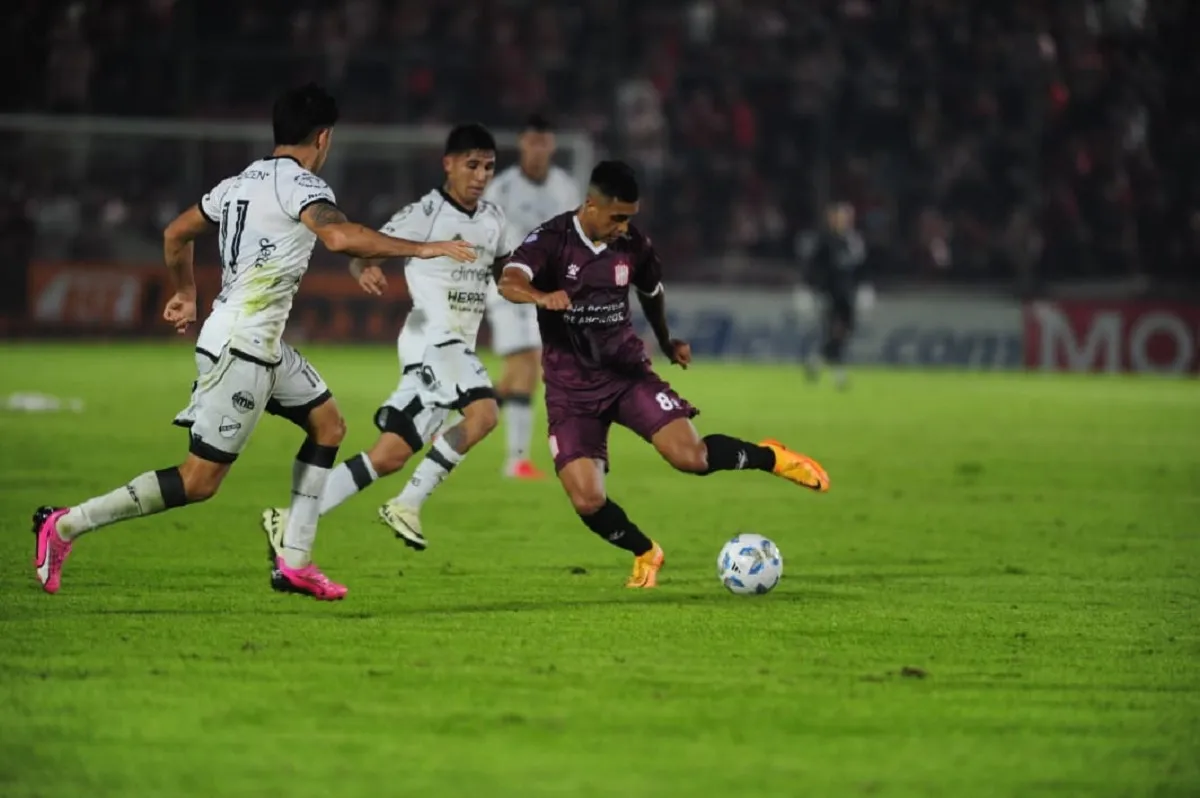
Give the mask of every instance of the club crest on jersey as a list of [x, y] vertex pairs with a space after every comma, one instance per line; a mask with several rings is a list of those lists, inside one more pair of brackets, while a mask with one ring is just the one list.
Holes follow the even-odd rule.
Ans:
[[618, 262], [615, 266], [614, 270], [615, 282], [616, 286], [626, 286], [629, 282], [629, 267], [627, 263], [623, 262]]

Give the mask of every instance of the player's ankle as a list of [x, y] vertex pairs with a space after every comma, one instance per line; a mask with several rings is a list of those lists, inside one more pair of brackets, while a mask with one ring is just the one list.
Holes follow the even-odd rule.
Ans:
[[300, 570], [310, 565], [312, 561], [310, 552], [297, 549], [289, 548], [285, 546], [280, 550], [279, 555], [283, 561], [285, 566], [290, 570]]

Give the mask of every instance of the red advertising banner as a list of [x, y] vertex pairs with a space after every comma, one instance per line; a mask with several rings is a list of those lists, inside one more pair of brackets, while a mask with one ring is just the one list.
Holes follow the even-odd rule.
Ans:
[[[106, 263], [42, 263], [31, 264], [29, 273], [28, 324], [22, 333], [67, 335], [88, 334], [173, 335], [172, 329], [161, 320], [162, 309], [172, 290], [163, 266], [135, 266]], [[293, 340], [350, 341], [394, 341], [411, 306], [398, 261], [391, 271], [388, 297], [367, 296], [347, 272], [312, 271], [303, 278], [288, 324], [288, 337]], [[220, 269], [213, 267], [196, 267], [200, 322], [220, 287]]]
[[1024, 309], [1024, 346], [1026, 367], [1033, 370], [1086, 372], [1193, 373], [1200, 371], [1200, 305], [1178, 302], [1134, 301], [1054, 301], [1028, 303]]

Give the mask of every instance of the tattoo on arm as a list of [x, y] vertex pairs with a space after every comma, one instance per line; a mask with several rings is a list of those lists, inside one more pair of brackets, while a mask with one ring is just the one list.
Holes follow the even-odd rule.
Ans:
[[310, 207], [307, 212], [310, 222], [313, 227], [320, 227], [332, 224], [343, 223], [348, 221], [346, 215], [337, 207], [327, 202], [322, 201]]

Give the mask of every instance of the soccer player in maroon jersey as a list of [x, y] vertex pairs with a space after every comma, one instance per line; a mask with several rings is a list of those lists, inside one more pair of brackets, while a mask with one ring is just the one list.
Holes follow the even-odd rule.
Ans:
[[770, 440], [755, 444], [718, 433], [701, 438], [690, 420], [699, 413], [656, 374], [631, 322], [629, 288], [633, 286], [660, 347], [670, 362], [686, 369], [692, 360], [688, 343], [671, 338], [666, 319], [660, 260], [648, 237], [630, 223], [638, 210], [639, 190], [635, 172], [623, 162], [605, 160], [594, 168], [585, 202], [579, 209], [553, 218], [532, 232], [506, 263], [499, 278], [499, 292], [511, 302], [537, 304], [549, 426], [549, 443], [558, 475], [583, 523], [604, 539], [636, 557], [627, 587], [654, 587], [665, 558], [661, 547], [645, 535], [605, 493], [608, 429], [614, 421], [649, 441], [675, 469], [702, 476], [719, 471], [751, 469], [768, 472], [820, 493], [829, 490], [829, 476], [816, 461]]

